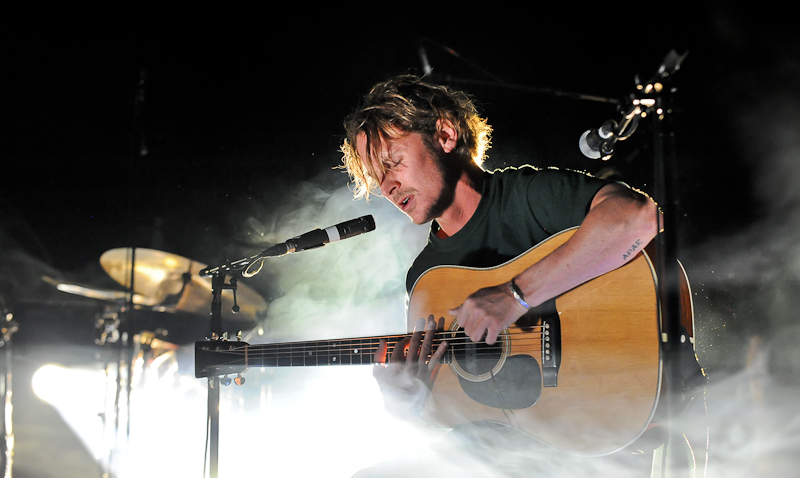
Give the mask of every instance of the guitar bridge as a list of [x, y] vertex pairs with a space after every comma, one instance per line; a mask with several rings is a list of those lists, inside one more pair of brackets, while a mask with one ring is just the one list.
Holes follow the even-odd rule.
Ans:
[[541, 320], [542, 334], [542, 349], [541, 353], [542, 371], [542, 382], [544, 387], [556, 387], [558, 380], [558, 372], [560, 367], [561, 357], [561, 340], [560, 319], [553, 300], [553, 314], [542, 314]]

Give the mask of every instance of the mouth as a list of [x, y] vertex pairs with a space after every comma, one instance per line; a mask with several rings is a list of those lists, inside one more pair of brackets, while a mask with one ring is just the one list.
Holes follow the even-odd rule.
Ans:
[[397, 203], [401, 210], [405, 210], [411, 198], [412, 197], [408, 196], [398, 203]]
[[407, 214], [411, 208], [413, 208], [415, 203], [415, 199], [417, 192], [410, 188], [401, 191], [397, 191], [389, 198], [392, 203], [399, 209], [403, 212]]

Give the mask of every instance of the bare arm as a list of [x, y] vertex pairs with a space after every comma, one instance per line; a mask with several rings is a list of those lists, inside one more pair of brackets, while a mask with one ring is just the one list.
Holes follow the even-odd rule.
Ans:
[[602, 188], [593, 199], [590, 212], [570, 240], [538, 263], [520, 274], [516, 281], [529, 304], [534, 306], [563, 293], [593, 278], [615, 269], [627, 262], [653, 239], [657, 232], [657, 222], [656, 205], [646, 197], [618, 184], [609, 184]]
[[[605, 186], [595, 195], [588, 214], [576, 232], [567, 242], [540, 261], [521, 273], [515, 280], [529, 306], [536, 306], [585, 282], [621, 266], [630, 260], [654, 238], [658, 229], [657, 207], [650, 199], [620, 184], [613, 183]], [[479, 290], [466, 299], [462, 305], [451, 312], [473, 341], [479, 341], [486, 333], [486, 341], [493, 344], [501, 331], [515, 322], [527, 310], [512, 296], [508, 283]]]

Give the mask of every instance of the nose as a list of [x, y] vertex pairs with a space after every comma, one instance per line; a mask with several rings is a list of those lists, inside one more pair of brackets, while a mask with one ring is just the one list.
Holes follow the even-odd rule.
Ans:
[[399, 183], [396, 179], [391, 171], [387, 171], [381, 179], [380, 184], [380, 189], [383, 196], [389, 198], [399, 186]]

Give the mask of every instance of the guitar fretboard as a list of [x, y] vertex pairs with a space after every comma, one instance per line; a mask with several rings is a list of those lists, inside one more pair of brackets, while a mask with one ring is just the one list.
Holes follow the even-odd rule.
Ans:
[[366, 365], [375, 363], [375, 352], [378, 348], [380, 339], [386, 339], [390, 352], [394, 345], [405, 336], [400, 335], [383, 337], [333, 340], [271, 344], [247, 345], [236, 351], [244, 360], [247, 366], [254, 367], [293, 366], [350, 365]]
[[[213, 341], [197, 342], [195, 348], [196, 377], [239, 372], [249, 367], [315, 366], [332, 365], [368, 365], [376, 362], [375, 356], [381, 340], [387, 341], [387, 361], [396, 344], [409, 335], [393, 335], [388, 336], [285, 343], [252, 345], [242, 342]], [[433, 351], [440, 344], [441, 340], [438, 334], [433, 340]], [[442, 361], [447, 362], [448, 357]]]

